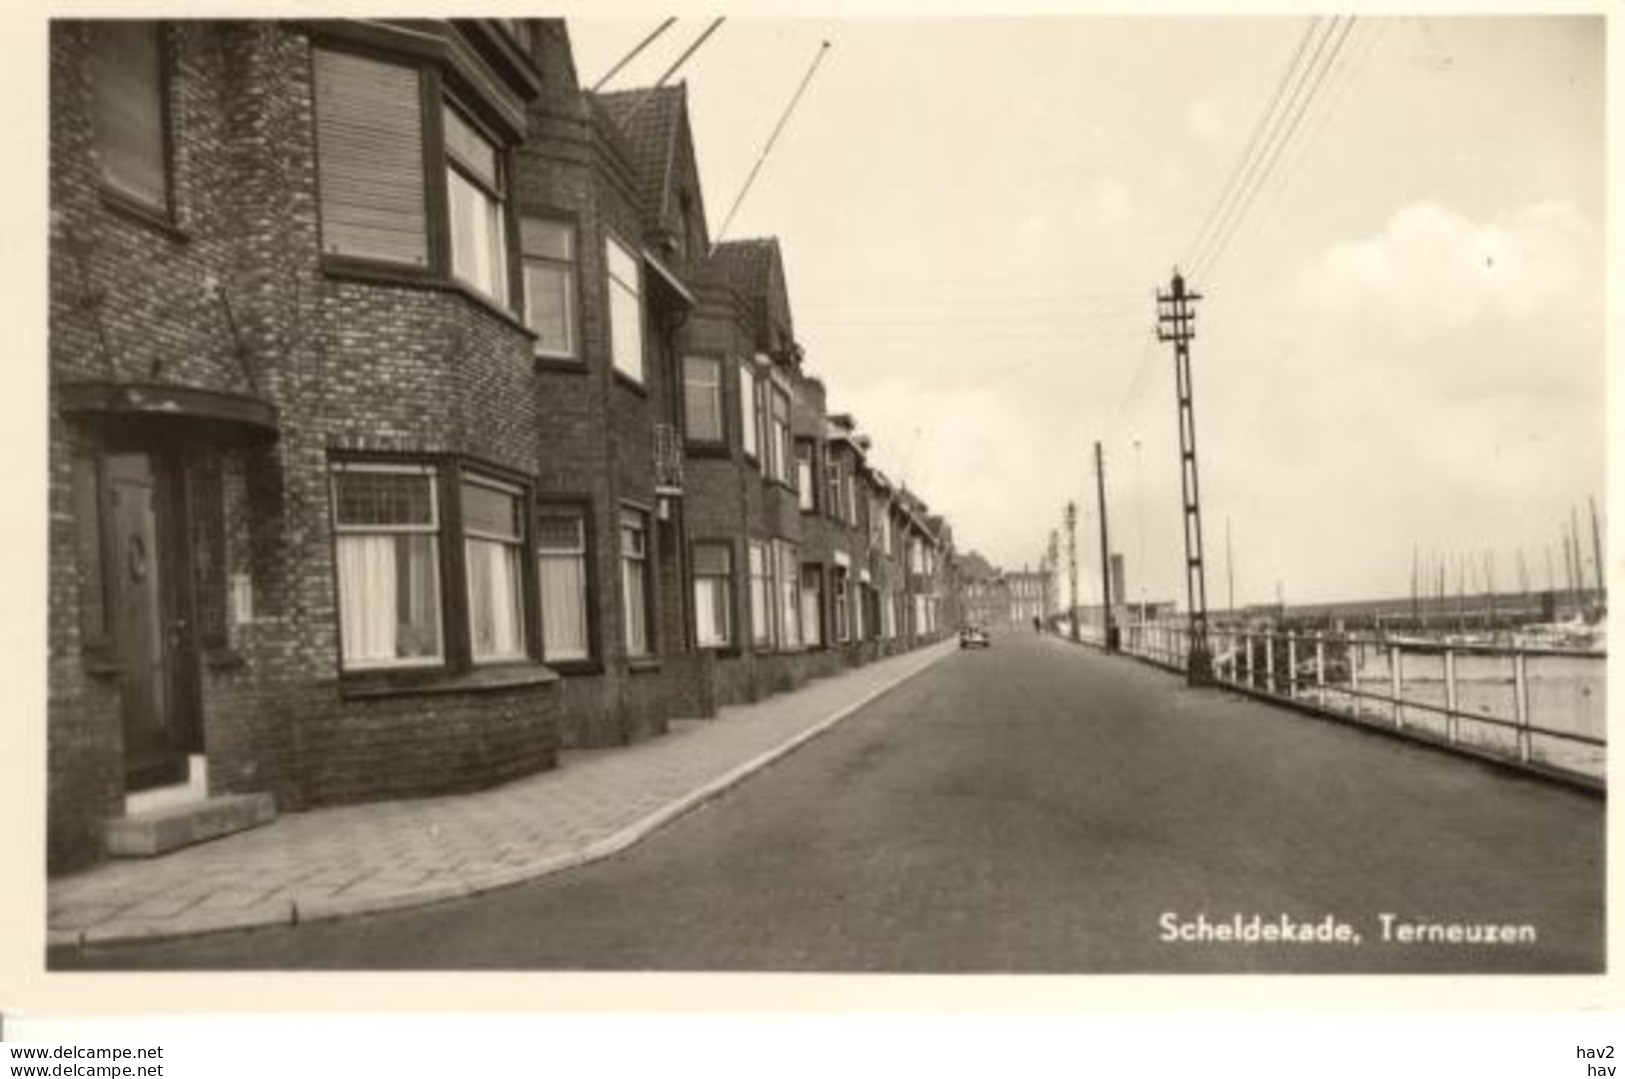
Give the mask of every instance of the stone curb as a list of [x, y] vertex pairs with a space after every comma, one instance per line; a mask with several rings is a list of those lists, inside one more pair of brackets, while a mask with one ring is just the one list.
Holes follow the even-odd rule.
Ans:
[[292, 899], [271, 918], [265, 910], [211, 912], [208, 917], [191, 919], [186, 927], [155, 923], [147, 927], [111, 926], [103, 931], [94, 925], [81, 930], [47, 929], [47, 949], [182, 939], [223, 932], [291, 925], [407, 909], [466, 897], [535, 880], [612, 857], [769, 766], [955, 652], [951, 639], [922, 649], [921, 662], [779, 744], [611, 834], [582, 843], [579, 847], [507, 870], [483, 873], [472, 879], [438, 883], [433, 886], [375, 895], [321, 898], [302, 903]]

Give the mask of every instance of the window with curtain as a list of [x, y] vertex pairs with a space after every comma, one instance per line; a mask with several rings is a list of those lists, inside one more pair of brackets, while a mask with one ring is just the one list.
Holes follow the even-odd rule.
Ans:
[[553, 358], [578, 359], [576, 230], [567, 222], [527, 217], [521, 221], [520, 228], [527, 326], [538, 335], [534, 347], [537, 355]]
[[725, 542], [694, 542], [692, 550], [696, 642], [701, 647], [726, 647], [732, 643], [732, 626], [733, 586], [731, 556], [732, 546]]
[[648, 656], [651, 652], [649, 625], [649, 569], [647, 516], [640, 511], [623, 508], [620, 521], [623, 615], [625, 642], [629, 656]]
[[775, 588], [778, 605], [778, 625], [780, 629], [779, 646], [783, 649], [799, 649], [801, 645], [801, 620], [798, 572], [799, 563], [796, 545], [776, 539], [773, 543]]
[[439, 664], [443, 657], [439, 578], [438, 513], [435, 470], [429, 466], [347, 464], [334, 466], [332, 477], [342, 664], [345, 669]]
[[589, 659], [588, 585], [585, 511], [571, 507], [547, 507], [538, 512], [536, 526], [542, 630], [543, 656], [548, 662]]
[[452, 265], [453, 275], [504, 308], [512, 304], [509, 293], [505, 201], [502, 166], [497, 147], [454, 107], [447, 105], [442, 107]]
[[165, 82], [159, 24], [148, 21], [112, 19], [89, 23], [93, 131], [94, 143], [104, 182], [115, 191], [165, 213], [170, 209], [169, 176], [164, 96]]
[[821, 647], [823, 643], [821, 628], [822, 594], [822, 567], [816, 563], [806, 563], [801, 568], [801, 622], [803, 643], [810, 648]]
[[612, 362], [615, 369], [641, 385], [645, 380], [643, 348], [643, 320], [639, 268], [636, 256], [613, 236], [605, 236], [606, 267], [609, 299]]
[[722, 365], [720, 360], [713, 357], [689, 356], [684, 358], [684, 402], [686, 435], [691, 442], [720, 443], [724, 441], [723, 421]]
[[769, 550], [761, 541], [751, 540], [748, 547], [752, 633], [752, 642], [758, 646], [770, 644], [773, 638], [771, 620], [772, 602], [770, 594], [772, 582], [769, 567]]
[[526, 655], [523, 594], [524, 526], [523, 491], [484, 477], [465, 476], [460, 489], [468, 593], [471, 659], [476, 663], [522, 658]]
[[323, 253], [425, 268], [430, 263], [424, 170], [423, 108], [418, 68], [324, 48], [314, 49], [314, 78], [322, 249]]

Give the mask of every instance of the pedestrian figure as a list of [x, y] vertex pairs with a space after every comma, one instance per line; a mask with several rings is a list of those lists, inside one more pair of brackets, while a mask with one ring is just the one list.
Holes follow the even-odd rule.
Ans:
[[1035, 615], [1032, 620], [1035, 633], [1042, 633], [1042, 625], [1041, 618]]

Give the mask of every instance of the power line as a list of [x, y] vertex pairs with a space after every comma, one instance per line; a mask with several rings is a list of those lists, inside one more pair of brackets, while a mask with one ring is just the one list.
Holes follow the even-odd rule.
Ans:
[[677, 17], [668, 17], [652, 32], [643, 39], [595, 83], [591, 88], [591, 92], [598, 93], [606, 83], [625, 67], [677, 21]]
[[[1281, 152], [1291, 141], [1305, 113], [1318, 94], [1326, 76], [1358, 18], [1350, 15], [1343, 24], [1340, 34], [1325, 62], [1318, 68], [1308, 92], [1294, 113], [1283, 136], [1277, 141], [1263, 171], [1233, 217], [1229, 228], [1212, 247], [1204, 263], [1193, 266], [1193, 276], [1209, 273], [1224, 255], [1239, 225], [1251, 210], [1259, 193], [1268, 181], [1280, 159]], [[1331, 29], [1322, 40], [1322, 46], [1331, 37]]]
[[812, 62], [778, 121], [725, 218], [712, 245], [713, 252], [725, 235], [739, 207], [755, 180], [766, 159], [831, 46], [830, 42], [826, 40], [820, 43], [820, 47]]
[[[1348, 95], [1349, 88], [1356, 84], [1377, 44], [1386, 33], [1389, 23], [1381, 20], [1373, 29], [1368, 25], [1353, 53], [1340, 68], [1341, 76], [1334, 72], [1323, 108], [1291, 152], [1278, 176], [1275, 191], [1277, 202], [1290, 193], [1309, 148], [1321, 130], [1329, 122]], [[1263, 219], [1255, 217], [1248, 232], [1255, 236]]]
[[1298, 41], [1289, 64], [1283, 69], [1269, 103], [1259, 116], [1244, 153], [1238, 159], [1221, 191], [1221, 195], [1212, 207], [1188, 250], [1193, 260], [1210, 237], [1211, 230], [1221, 217], [1221, 212], [1236, 194], [1241, 176], [1253, 160], [1256, 149], [1276, 110], [1309, 41], [1322, 17], [1316, 16], [1305, 27]]
[[622, 128], [630, 130], [631, 122], [653, 96], [721, 26], [725, 22], [725, 18], [719, 17], [712, 21], [700, 35], [685, 49], [652, 86], [645, 90], [621, 123]]

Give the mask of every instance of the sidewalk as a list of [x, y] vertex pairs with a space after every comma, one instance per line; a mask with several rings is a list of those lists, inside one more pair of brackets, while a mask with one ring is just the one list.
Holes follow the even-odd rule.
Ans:
[[952, 639], [826, 678], [753, 704], [722, 708], [713, 720], [674, 720], [667, 735], [629, 747], [562, 753], [558, 769], [470, 795], [325, 808], [280, 817], [270, 825], [151, 859], [115, 861], [47, 883], [49, 946], [170, 937], [343, 916], [425, 904], [521, 882], [610, 856], [758, 770], [955, 650]]

